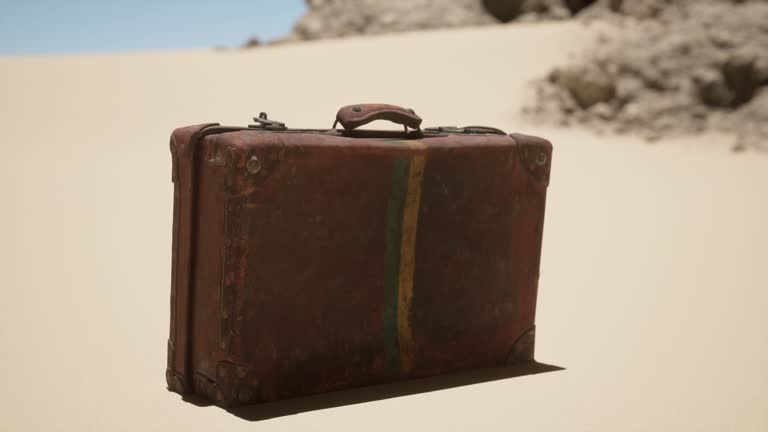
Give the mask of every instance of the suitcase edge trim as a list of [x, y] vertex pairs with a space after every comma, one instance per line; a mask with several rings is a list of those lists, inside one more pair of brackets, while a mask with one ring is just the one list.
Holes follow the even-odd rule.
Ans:
[[[189, 316], [189, 310], [191, 303], [191, 262], [194, 251], [194, 239], [192, 234], [195, 223], [194, 207], [195, 195], [195, 165], [196, 146], [201, 137], [201, 132], [208, 128], [220, 125], [217, 123], [208, 123], [176, 129], [171, 133], [170, 148], [172, 159], [172, 181], [174, 185], [174, 226], [172, 230], [172, 250], [171, 301], [170, 307], [171, 315], [168, 344], [166, 380], [169, 389], [181, 394], [188, 393], [192, 387], [189, 381], [190, 330], [191, 320]], [[185, 223], [185, 230], [189, 232], [188, 247], [182, 250], [179, 245], [181, 238], [182, 219]], [[180, 286], [180, 266], [186, 265], [185, 286]], [[182, 169], [186, 169], [189, 173], [188, 180], [190, 185], [181, 185]], [[183, 311], [183, 317], [178, 313]]]

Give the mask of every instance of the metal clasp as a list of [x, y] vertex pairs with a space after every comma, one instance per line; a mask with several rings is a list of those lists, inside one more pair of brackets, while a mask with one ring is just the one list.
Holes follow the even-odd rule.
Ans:
[[261, 112], [258, 117], [254, 117], [253, 119], [257, 124], [251, 124], [247, 127], [252, 128], [258, 128], [268, 130], [287, 130], [285, 123], [279, 121], [268, 119], [268, 116], [266, 112]]
[[424, 129], [424, 132], [429, 133], [464, 133], [464, 129], [454, 126], [443, 126], [439, 127], [428, 127]]
[[423, 129], [427, 133], [437, 133], [460, 134], [493, 134], [506, 135], [506, 133], [500, 129], [484, 126], [466, 126], [462, 127], [450, 126], [445, 126], [441, 127], [431, 127]]

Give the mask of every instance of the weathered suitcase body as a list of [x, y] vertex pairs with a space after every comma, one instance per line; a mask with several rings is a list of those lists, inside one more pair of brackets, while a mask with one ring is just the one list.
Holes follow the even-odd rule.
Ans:
[[[482, 127], [417, 129], [422, 121], [413, 111], [387, 105], [357, 105], [342, 108], [336, 117], [345, 129], [295, 130], [261, 116], [258, 124], [245, 128], [207, 124], [176, 129], [171, 136], [174, 194], [171, 318], [166, 379], [170, 389], [180, 393], [198, 393], [225, 407], [476, 368], [533, 360], [534, 324], [545, 202], [551, 162], [551, 144], [543, 139]], [[405, 125], [406, 131], [358, 131], [353, 128], [381, 118]]]

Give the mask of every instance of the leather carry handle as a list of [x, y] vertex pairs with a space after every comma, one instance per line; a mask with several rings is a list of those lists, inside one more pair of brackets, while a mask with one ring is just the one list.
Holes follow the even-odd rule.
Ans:
[[419, 129], [423, 120], [411, 109], [406, 109], [398, 106], [385, 104], [357, 104], [342, 107], [338, 112], [333, 126], [334, 130], [339, 122], [345, 130], [351, 130], [376, 120], [386, 120], [394, 123], [403, 125], [407, 132], [407, 128]]

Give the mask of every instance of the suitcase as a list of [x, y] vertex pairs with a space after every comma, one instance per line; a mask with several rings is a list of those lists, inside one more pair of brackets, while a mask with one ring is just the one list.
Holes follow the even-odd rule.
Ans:
[[[546, 194], [551, 166], [552, 145], [544, 139], [480, 126], [420, 128], [422, 119], [411, 110], [384, 104], [350, 105], [339, 110], [332, 130], [291, 129], [262, 113], [250, 127], [234, 127], [206, 124], [176, 129], [171, 137], [174, 195], [170, 332], [166, 378], [170, 391], [199, 394], [224, 407], [261, 402], [478, 368], [533, 361], [534, 323]], [[403, 126], [403, 130], [373, 131], [356, 129], [374, 120], [387, 120]]]

